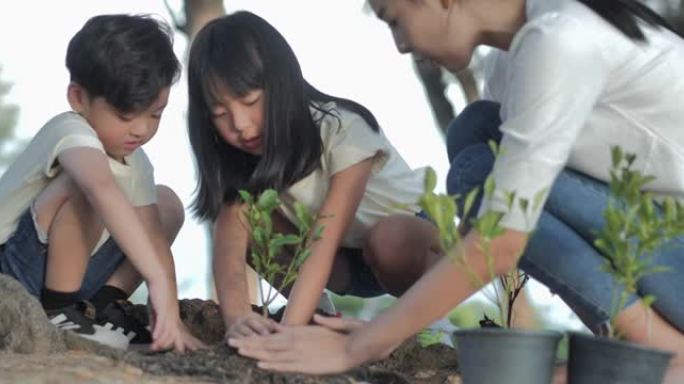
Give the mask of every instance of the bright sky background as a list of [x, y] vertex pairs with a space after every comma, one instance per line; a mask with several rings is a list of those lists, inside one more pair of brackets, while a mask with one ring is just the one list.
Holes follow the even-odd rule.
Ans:
[[[226, 11], [247, 9], [262, 16], [276, 27], [290, 43], [298, 57], [306, 79], [323, 92], [353, 99], [365, 105], [375, 114], [390, 140], [412, 167], [431, 166], [437, 171], [440, 181], [445, 179], [448, 164], [443, 142], [437, 130], [421, 86], [412, 68], [410, 57], [397, 54], [388, 28], [369, 13], [364, 11], [364, 0], [227, 0]], [[169, 21], [169, 15], [162, 0], [70, 0], [66, 1], [0, 1], [0, 61], [2, 80], [14, 83], [8, 102], [19, 105], [20, 113], [17, 129], [19, 137], [30, 138], [52, 116], [68, 109], [65, 94], [69, 78], [64, 63], [65, 52], [69, 40], [92, 15], [108, 13], [154, 13]], [[185, 74], [174, 87], [157, 136], [144, 147], [154, 165], [157, 183], [168, 185], [177, 192], [186, 205], [190, 203], [195, 185], [194, 167], [187, 138], [185, 120], [187, 99]], [[206, 283], [209, 269], [205, 229], [187, 212], [186, 223], [173, 246], [181, 297], [208, 298], [209, 292]], [[183, 62], [186, 56], [187, 40], [183, 34], [176, 34], [175, 51]], [[459, 110], [465, 104], [456, 88], [448, 92]], [[171, 7], [181, 10], [181, 0], [170, 0]], [[568, 312], [561, 312], [561, 317], [565, 318]]]

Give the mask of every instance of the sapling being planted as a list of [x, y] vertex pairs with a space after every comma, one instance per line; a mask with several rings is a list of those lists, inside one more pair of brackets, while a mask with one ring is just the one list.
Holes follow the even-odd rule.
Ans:
[[[462, 243], [462, 235], [455, 221], [456, 217], [468, 217], [481, 189], [475, 188], [465, 196], [463, 212], [459, 214], [455, 199], [461, 197], [435, 193], [436, 177], [434, 170], [428, 168], [425, 184], [425, 191], [419, 201], [419, 205], [438, 228], [441, 246], [453, 261], [464, 268], [472, 283], [477, 287], [484, 287], [485, 283], [473, 270], [465, 258], [465, 254], [457, 249], [458, 245]], [[500, 315], [500, 324], [496, 324], [485, 316], [485, 320], [480, 324], [487, 325], [498, 325], [511, 328], [513, 319], [513, 306], [520, 293], [528, 280], [528, 276], [520, 270], [516, 269], [504, 275], [496, 276], [494, 269], [494, 259], [491, 249], [492, 242], [505, 232], [505, 228], [500, 224], [506, 212], [490, 210], [482, 215], [473, 219], [468, 223], [462, 223], [462, 227], [469, 227], [478, 232], [480, 240], [480, 246], [485, 256], [489, 276], [492, 280], [498, 277], [500, 283], [494, 287], [495, 298], [492, 300], [497, 304]], [[516, 205], [526, 217], [533, 210], [539, 209], [544, 197], [546, 190], [538, 192], [531, 207], [529, 200], [517, 197], [515, 192], [504, 192], [503, 196], [506, 208], [509, 213]], [[483, 199], [490, 202], [494, 197], [496, 186], [493, 177], [489, 175], [485, 182], [483, 190]], [[498, 149], [495, 143], [490, 142], [490, 148], [498, 157]]]
[[[259, 292], [262, 305], [262, 313], [264, 317], [268, 316], [268, 307], [276, 299], [278, 292], [281, 292], [288, 287], [296, 280], [299, 269], [311, 253], [311, 245], [321, 238], [324, 227], [316, 224], [316, 217], [301, 203], [295, 202], [294, 206], [296, 218], [295, 225], [297, 229], [297, 233], [282, 234], [275, 231], [272, 219], [272, 213], [282, 204], [275, 190], [267, 189], [255, 199], [249, 192], [243, 190], [239, 191], [242, 200], [245, 204], [244, 216], [249, 226], [250, 238], [250, 257], [255, 271], [270, 284], [266, 292], [259, 283]], [[277, 261], [278, 256], [283, 252], [286, 246], [294, 251], [288, 263], [282, 264]]]
[[[615, 319], [618, 313], [625, 305], [628, 298], [637, 293], [637, 285], [640, 279], [649, 274], [665, 271], [666, 268], [652, 265], [657, 250], [670, 240], [684, 234], [684, 208], [680, 202], [670, 197], [665, 198], [660, 205], [656, 203], [652, 194], [643, 191], [643, 187], [654, 180], [653, 176], [645, 175], [633, 169], [636, 155], [622, 152], [621, 147], [613, 147], [611, 152], [612, 156], [612, 163], [610, 187], [611, 195], [609, 202], [603, 213], [605, 225], [598, 233], [594, 244], [606, 258], [604, 270], [611, 274], [616, 283], [608, 337], [615, 337]], [[647, 307], [656, 299], [652, 296], [642, 297], [642, 301]]]

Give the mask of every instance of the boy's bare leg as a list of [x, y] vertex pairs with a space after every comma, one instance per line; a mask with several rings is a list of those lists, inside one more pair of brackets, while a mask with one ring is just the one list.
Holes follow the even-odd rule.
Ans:
[[80, 289], [91, 252], [98, 240], [103, 230], [103, 225], [95, 211], [81, 192], [66, 174], [61, 174], [38, 196], [34, 205], [34, 210], [38, 226], [48, 235], [48, 253], [45, 277], [45, 287], [53, 291], [66, 292], [75, 292]]
[[442, 258], [443, 254], [440, 247], [437, 228], [426, 220], [410, 215], [394, 215], [382, 219], [371, 229], [364, 252], [364, 258], [373, 271], [379, 283], [393, 296], [400, 296], [407, 290], [437, 261]]
[[[157, 185], [157, 209], [159, 213], [161, 228], [162, 232], [167, 238], [169, 245], [173, 243], [184, 222], [184, 208], [180, 199], [169, 187], [162, 185]], [[142, 277], [129, 261], [125, 259], [105, 284], [116, 287], [131, 295], [143, 281]]]

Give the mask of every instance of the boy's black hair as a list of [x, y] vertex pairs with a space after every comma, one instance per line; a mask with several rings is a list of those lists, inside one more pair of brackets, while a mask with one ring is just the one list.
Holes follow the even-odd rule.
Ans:
[[679, 35], [679, 34], [666, 20], [648, 7], [637, 0], [578, 0], [598, 14], [632, 40], [641, 41], [645, 41], [645, 36], [639, 24], [640, 20], [652, 26], [665, 28]]
[[71, 40], [67, 48], [66, 63], [72, 81], [84, 88], [90, 97], [102, 97], [121, 113], [132, 113], [144, 110], [154, 102], [162, 89], [171, 85], [177, 80], [180, 72], [180, 64], [173, 51], [172, 31], [168, 25], [147, 15], [136, 15], [115, 14], [111, 15], [101, 15], [90, 18]]
[[[198, 183], [193, 207], [196, 215], [203, 219], [215, 219], [223, 203], [236, 202], [240, 188], [256, 194], [268, 188], [283, 191], [319, 167], [323, 148], [320, 133], [321, 119], [327, 115], [336, 116], [334, 111], [325, 109], [324, 103], [331, 102], [362, 117], [375, 132], [379, 130], [377, 121], [366, 108], [350, 100], [334, 97], [318, 91], [304, 79], [296, 56], [282, 35], [264, 19], [245, 10], [215, 20], [207, 24], [196, 36], [190, 50], [188, 69], [188, 84], [189, 100], [188, 121], [189, 137], [198, 169]], [[216, 103], [220, 89], [226, 89], [238, 98], [257, 88], [263, 90], [264, 111], [262, 141], [264, 150], [262, 156], [254, 156], [229, 145], [220, 137], [212, 120], [210, 106]], [[322, 112], [312, 116], [312, 109]]]

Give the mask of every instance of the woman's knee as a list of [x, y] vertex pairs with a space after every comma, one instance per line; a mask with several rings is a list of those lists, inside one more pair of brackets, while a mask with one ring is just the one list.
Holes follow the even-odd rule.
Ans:
[[453, 161], [447, 174], [446, 185], [447, 193], [453, 196], [457, 196], [456, 201], [458, 208], [458, 215], [462, 217], [465, 204], [465, 200], [469, 193], [479, 187], [479, 192], [469, 214], [476, 212], [480, 204], [482, 193], [482, 188], [486, 179], [493, 169], [495, 158], [489, 147], [485, 144], [481, 144], [471, 146], [462, 151]]
[[481, 100], [469, 104], [449, 125], [447, 131], [447, 145], [448, 157], [450, 162], [464, 149], [474, 144], [487, 143], [489, 140], [500, 141], [501, 135], [499, 128], [501, 121], [499, 113], [500, 109], [500, 104], [491, 101]]
[[163, 185], [157, 185], [157, 205], [163, 230], [172, 242], [173, 241], [183, 225], [185, 217], [185, 210], [181, 200], [175, 192], [170, 187]]

